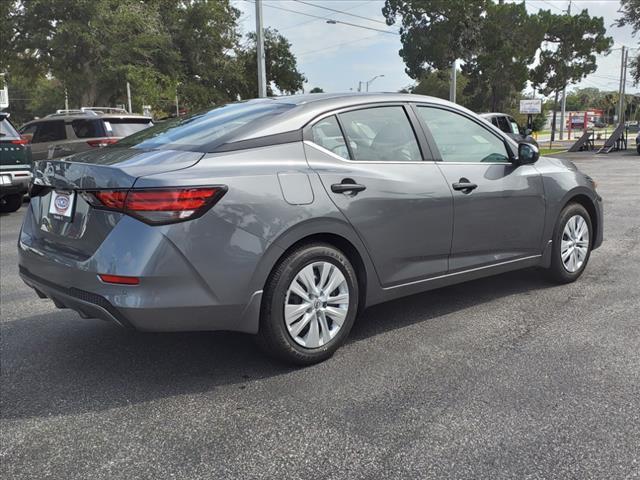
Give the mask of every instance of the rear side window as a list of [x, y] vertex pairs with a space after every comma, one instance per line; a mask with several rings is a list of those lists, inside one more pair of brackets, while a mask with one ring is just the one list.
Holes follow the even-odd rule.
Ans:
[[106, 133], [103, 124], [101, 120], [89, 120], [80, 119], [74, 120], [71, 123], [73, 130], [77, 138], [91, 138], [102, 137], [106, 136]]
[[261, 120], [276, 116], [294, 107], [294, 105], [271, 101], [259, 101], [230, 104], [186, 117], [171, 120], [161, 123], [132, 135], [118, 142], [117, 146], [125, 146], [143, 149], [179, 149], [200, 151], [214, 147], [225, 141], [224, 137], [231, 138], [231, 134], [236, 133], [242, 128]]
[[66, 139], [66, 134], [64, 121], [46, 121], [39, 124], [33, 138], [33, 143], [50, 142], [62, 140]]
[[13, 139], [21, 137], [20, 135], [6, 117], [0, 117], [0, 139], [4, 139], [7, 140], [13, 138]]
[[509, 117], [508, 119], [511, 131], [510, 133], [516, 134], [516, 135], [520, 133], [520, 131], [518, 123], [513, 118]]
[[321, 120], [312, 127], [313, 142], [317, 144], [339, 156], [349, 160], [349, 152], [335, 115]]
[[118, 137], [126, 137], [133, 134], [153, 126], [153, 122], [146, 118], [141, 119], [129, 118], [110, 118], [104, 120], [105, 126], [110, 133], [111, 136]]
[[344, 129], [352, 154], [353, 160], [372, 161], [421, 161], [422, 159], [418, 143], [408, 118], [402, 106], [392, 106], [390, 107], [377, 107], [347, 112], [339, 115], [340, 121]]

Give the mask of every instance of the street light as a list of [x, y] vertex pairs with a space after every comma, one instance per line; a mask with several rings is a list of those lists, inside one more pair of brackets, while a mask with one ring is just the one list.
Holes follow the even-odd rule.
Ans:
[[379, 75], [373, 77], [373, 78], [366, 82], [365, 81], [366, 88], [366, 92], [370, 91], [369, 90], [369, 85], [375, 80], [378, 78], [384, 77], [384, 74]]

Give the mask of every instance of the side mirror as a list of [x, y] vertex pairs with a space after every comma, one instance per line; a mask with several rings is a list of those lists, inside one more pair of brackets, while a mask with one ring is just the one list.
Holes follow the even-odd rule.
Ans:
[[539, 150], [534, 144], [523, 142], [518, 144], [518, 152], [517, 165], [534, 164], [539, 158]]

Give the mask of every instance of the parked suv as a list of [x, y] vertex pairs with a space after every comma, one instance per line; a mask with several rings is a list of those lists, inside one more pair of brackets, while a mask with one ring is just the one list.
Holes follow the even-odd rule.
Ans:
[[533, 144], [537, 146], [538, 145], [536, 141], [531, 135], [531, 130], [522, 128], [513, 117], [502, 113], [484, 113], [479, 115], [488, 121], [505, 133], [511, 138], [517, 142], [525, 142]]
[[43, 118], [29, 122], [21, 127], [20, 133], [30, 140], [33, 160], [53, 159], [66, 156], [117, 142], [121, 138], [130, 135], [153, 125], [151, 117], [126, 113], [126, 110], [107, 107], [86, 107], [79, 110], [60, 110]]
[[24, 194], [27, 193], [28, 185], [31, 178], [31, 156], [30, 147], [26, 139], [20, 136], [9, 120], [9, 114], [5, 112], [0, 112], [0, 213], [7, 213], [16, 211], [20, 208]]

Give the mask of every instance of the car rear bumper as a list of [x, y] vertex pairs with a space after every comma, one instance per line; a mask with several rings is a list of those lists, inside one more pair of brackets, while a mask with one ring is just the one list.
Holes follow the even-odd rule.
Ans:
[[[52, 299], [57, 307], [74, 309], [83, 317], [98, 318], [141, 331], [170, 331], [229, 330], [250, 333], [257, 333], [262, 290], [248, 288], [255, 265], [244, 256], [238, 256], [234, 269], [227, 265], [222, 269], [219, 256], [229, 257], [225, 248], [213, 249], [197, 258], [190, 258], [189, 243], [179, 246], [169, 238], [170, 228], [148, 226], [126, 216], [114, 227], [90, 256], [74, 255], [53, 233], [45, 234], [33, 220], [32, 210], [39, 205], [36, 197], [26, 214], [18, 245], [20, 274], [26, 284], [34, 288], [39, 295]], [[139, 279], [139, 285], [126, 285], [106, 283], [99, 278], [99, 274], [133, 276]], [[239, 233], [233, 238], [236, 242], [242, 237]]]
[[247, 333], [256, 333], [262, 295], [262, 291], [254, 292], [246, 306], [235, 306], [213, 305], [196, 307], [190, 306], [176, 306], [169, 308], [136, 308], [116, 306], [106, 297], [93, 292], [74, 287], [67, 287], [53, 283], [34, 274], [24, 266], [20, 264], [20, 276], [27, 285], [35, 290], [39, 297], [51, 299], [57, 308], [75, 310], [83, 319], [95, 318], [110, 322], [127, 329], [158, 332], [187, 331], [211, 331], [222, 330], [239, 331]]
[[23, 195], [27, 193], [30, 180], [31, 180], [31, 175], [30, 171], [19, 171], [0, 170], [0, 198], [8, 195], [17, 194]]

